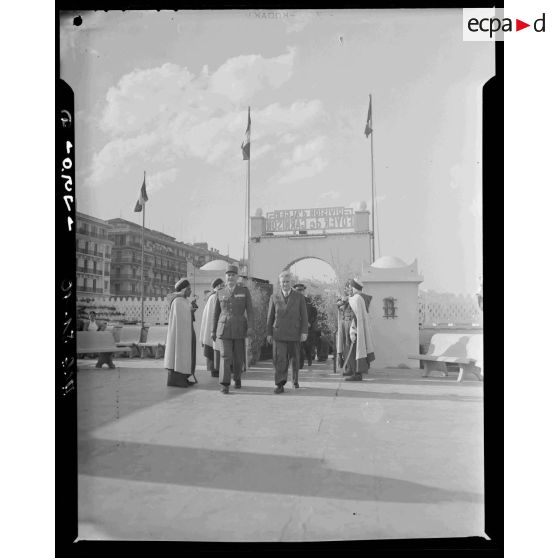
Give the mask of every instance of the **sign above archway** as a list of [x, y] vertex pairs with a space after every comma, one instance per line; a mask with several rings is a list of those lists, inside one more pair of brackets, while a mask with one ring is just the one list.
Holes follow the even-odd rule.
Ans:
[[370, 214], [363, 203], [359, 209], [339, 207], [289, 209], [264, 212], [258, 208], [255, 216], [251, 217], [251, 231], [249, 249], [249, 267], [251, 276], [275, 282], [280, 271], [297, 261], [308, 258], [316, 258], [328, 263], [340, 278], [353, 276], [361, 272], [364, 266], [370, 265], [371, 235], [369, 225]]
[[297, 231], [316, 231], [339, 230], [354, 230], [354, 212], [353, 208], [335, 207], [328, 208], [318, 208], [298, 209], [276, 210], [267, 212], [265, 220], [265, 233], [291, 233]]

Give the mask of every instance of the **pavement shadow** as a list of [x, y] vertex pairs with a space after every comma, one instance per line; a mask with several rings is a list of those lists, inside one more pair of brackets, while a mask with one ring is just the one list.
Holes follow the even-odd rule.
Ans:
[[[277, 395], [273, 394], [274, 385], [272, 380], [269, 387], [248, 385], [244, 381], [241, 389], [237, 390], [231, 386], [229, 396], [236, 394], [265, 395], [273, 395], [277, 397], [288, 397], [292, 395], [306, 397], [342, 397], [368, 399], [421, 401], [445, 401], [468, 402], [482, 402], [482, 396], [461, 395], [449, 393], [437, 394], [406, 393], [396, 392], [379, 392], [368, 389], [355, 390], [347, 389], [344, 384], [341, 386], [328, 388], [304, 385], [304, 380], [298, 380], [302, 388], [296, 389], [290, 387], [290, 381], [287, 385], [283, 394]], [[219, 391], [220, 385], [198, 384], [192, 389]], [[367, 384], [373, 386], [373, 382], [362, 381], [359, 385]]]
[[282, 494], [324, 498], [422, 504], [427, 503], [462, 502], [483, 503], [483, 495], [472, 492], [446, 489], [388, 477], [335, 470], [327, 467], [322, 460], [315, 458], [161, 445], [90, 438], [79, 443], [78, 473], [85, 475], [142, 482], [252, 492]]
[[165, 369], [155, 368], [127, 369], [118, 367], [114, 369], [84, 369], [78, 371], [77, 382], [78, 412], [78, 429], [87, 431], [140, 410], [183, 396], [194, 387], [184, 388], [176, 388], [166, 386], [167, 375]]

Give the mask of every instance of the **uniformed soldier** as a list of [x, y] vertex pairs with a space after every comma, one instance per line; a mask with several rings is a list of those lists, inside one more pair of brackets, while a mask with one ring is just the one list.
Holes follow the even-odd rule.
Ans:
[[219, 381], [222, 386], [222, 393], [229, 393], [229, 387], [231, 380], [231, 372], [235, 383], [235, 388], [241, 388], [241, 374], [245, 356], [245, 337], [252, 335], [253, 327], [253, 308], [250, 293], [247, 287], [237, 284], [238, 268], [233, 265], [228, 265], [226, 272], [226, 286], [218, 292], [213, 318], [212, 335], [214, 341], [218, 336], [222, 341], [222, 352], [221, 356], [223, 363], [219, 376]]

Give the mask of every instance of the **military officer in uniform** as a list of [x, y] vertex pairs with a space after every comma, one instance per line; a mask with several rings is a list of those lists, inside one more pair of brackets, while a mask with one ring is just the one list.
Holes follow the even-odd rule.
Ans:
[[223, 393], [228, 393], [232, 374], [235, 384], [235, 388], [241, 388], [241, 374], [245, 356], [245, 337], [252, 335], [253, 327], [253, 308], [250, 293], [247, 287], [238, 284], [238, 267], [229, 264], [226, 271], [226, 286], [218, 291], [213, 318], [212, 331], [212, 339], [220, 338], [222, 342], [222, 357], [223, 365], [220, 370], [219, 379]]

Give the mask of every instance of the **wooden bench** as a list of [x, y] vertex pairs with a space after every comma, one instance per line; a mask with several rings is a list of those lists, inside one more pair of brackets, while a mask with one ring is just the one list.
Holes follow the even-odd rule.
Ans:
[[454, 333], [449, 334], [445, 333], [433, 334], [427, 354], [409, 354], [408, 358], [423, 361], [425, 369], [422, 377], [427, 377], [432, 371], [437, 370], [442, 372], [444, 376], [448, 376], [447, 364], [451, 363], [459, 366], [459, 373], [457, 381], [461, 383], [465, 371], [471, 372], [481, 381], [483, 374], [483, 338], [482, 334], [476, 333], [472, 334]]
[[157, 359], [161, 348], [162, 349], [163, 357], [166, 344], [167, 332], [168, 326], [152, 326], [148, 329], [146, 342], [136, 344], [140, 352], [140, 358], [144, 358], [144, 352], [147, 347], [152, 351], [152, 354], [154, 349], [155, 351], [154, 355]]
[[125, 347], [118, 347], [115, 343], [113, 335], [111, 331], [77, 331], [77, 354], [98, 354], [99, 357], [95, 367], [101, 368], [103, 364], [107, 364], [111, 368], [115, 368], [112, 358], [113, 353], [128, 352], [132, 349]]
[[140, 349], [137, 344], [141, 341], [141, 326], [123, 326], [120, 330], [120, 339], [116, 343], [116, 347], [129, 347], [131, 352], [130, 357], [134, 356], [134, 352], [135, 350], [139, 356], [140, 354]]

